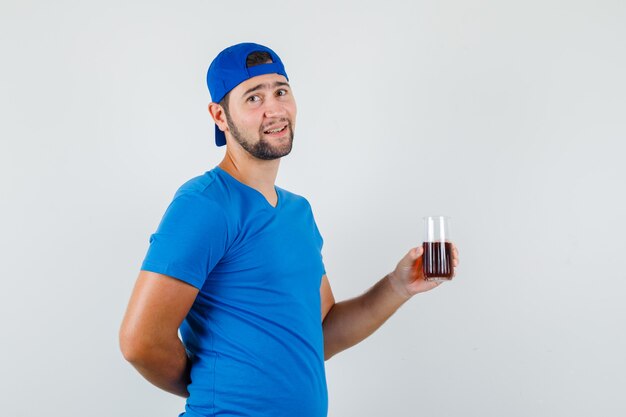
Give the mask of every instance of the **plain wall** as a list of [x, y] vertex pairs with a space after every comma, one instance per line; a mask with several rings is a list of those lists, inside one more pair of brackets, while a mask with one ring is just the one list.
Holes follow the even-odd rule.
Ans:
[[325, 242], [323, 256], [336, 299], [357, 296], [394, 268], [399, 259], [422, 239], [422, 217], [433, 213], [451, 216], [452, 236], [461, 254], [455, 280], [409, 301], [372, 337], [326, 362], [331, 416], [443, 416], [626, 416], [626, 331], [624, 252], [626, 101], [626, 4], [622, 1], [350, 1], [282, 2], [136, 1], [0, 1], [0, 156], [2, 289], [0, 293], [0, 414], [8, 416], [178, 416], [185, 401], [154, 388], [123, 360], [118, 347], [118, 329], [151, 235], [178, 186], [217, 165], [225, 152], [215, 147], [205, 77], [210, 60], [225, 47], [245, 40], [269, 45], [284, 61], [299, 108], [293, 153], [282, 160], [277, 185], [309, 198]]

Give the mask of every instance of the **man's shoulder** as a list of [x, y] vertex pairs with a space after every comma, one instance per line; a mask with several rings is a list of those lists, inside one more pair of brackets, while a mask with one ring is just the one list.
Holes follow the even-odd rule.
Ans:
[[293, 192], [285, 189], [278, 186], [274, 187], [284, 196], [284, 198], [288, 199], [292, 201], [298, 201], [304, 203], [309, 204], [307, 198], [302, 195]]
[[178, 189], [174, 195], [174, 199], [184, 196], [206, 201], [210, 201], [222, 206], [228, 206], [232, 201], [232, 192], [229, 190], [228, 183], [221, 178], [218, 171], [215, 167], [201, 175], [192, 178], [183, 183]]
[[223, 212], [228, 212], [231, 204], [229, 201], [229, 194], [224, 185], [215, 174], [214, 170], [210, 170], [201, 175], [196, 176], [184, 182], [176, 191], [171, 203], [186, 207], [194, 207], [198, 210], [207, 210]]
[[214, 171], [210, 170], [201, 175], [196, 176], [188, 180], [181, 185], [176, 192], [175, 197], [185, 193], [194, 193], [206, 195], [209, 195], [215, 191], [216, 177]]
[[305, 210], [312, 213], [313, 210], [308, 198], [304, 196], [285, 189], [277, 186], [276, 187], [280, 194], [283, 201], [284, 205], [294, 206], [302, 210]]

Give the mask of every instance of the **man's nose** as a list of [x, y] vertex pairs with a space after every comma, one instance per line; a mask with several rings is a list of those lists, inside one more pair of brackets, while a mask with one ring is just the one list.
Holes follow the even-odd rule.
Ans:
[[267, 118], [274, 117], [281, 117], [286, 115], [286, 111], [285, 107], [283, 103], [276, 99], [272, 99], [268, 101], [267, 100], [266, 105], [265, 114]]

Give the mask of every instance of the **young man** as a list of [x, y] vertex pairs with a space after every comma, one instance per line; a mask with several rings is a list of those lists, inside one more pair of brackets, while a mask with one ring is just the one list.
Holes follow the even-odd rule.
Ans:
[[[296, 121], [296, 105], [282, 61], [270, 48], [245, 42], [225, 49], [213, 61], [206, 77], [212, 100], [208, 109], [216, 125], [216, 145], [226, 145], [225, 157], [218, 166], [180, 187], [153, 235], [120, 330], [120, 345], [125, 358], [149, 381], [161, 389], [187, 398], [184, 416], [324, 417], [328, 413], [324, 360], [368, 337], [411, 296], [434, 288], [439, 284], [425, 281], [421, 265], [422, 247], [411, 249], [391, 272], [360, 297], [336, 303], [321, 259], [322, 238], [316, 226], [310, 205], [304, 198], [274, 186], [281, 158], [291, 151]], [[453, 266], [458, 264], [458, 254], [454, 247]]]

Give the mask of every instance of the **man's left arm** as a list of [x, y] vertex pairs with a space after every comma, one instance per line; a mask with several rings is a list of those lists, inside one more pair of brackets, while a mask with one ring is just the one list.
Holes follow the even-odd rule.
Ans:
[[[393, 272], [383, 278], [363, 294], [357, 297], [336, 303], [327, 276], [323, 277], [320, 290], [321, 294], [325, 360], [365, 339], [377, 330], [397, 309], [414, 295], [435, 288], [439, 283], [424, 280], [422, 265], [422, 246], [410, 250], [400, 261]], [[458, 251], [453, 244], [453, 267], [458, 266]]]

